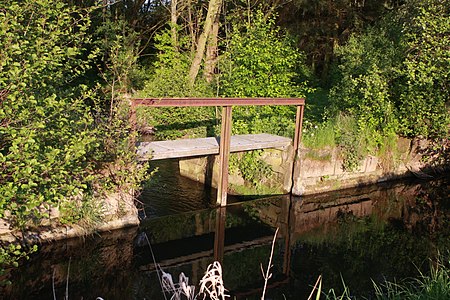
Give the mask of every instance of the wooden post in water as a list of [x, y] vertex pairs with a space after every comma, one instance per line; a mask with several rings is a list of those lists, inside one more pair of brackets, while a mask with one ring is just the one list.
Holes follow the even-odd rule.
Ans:
[[229, 157], [230, 151], [231, 129], [232, 106], [224, 106], [222, 110], [222, 118], [221, 131], [219, 151], [219, 177], [217, 193], [217, 204], [221, 206], [226, 206], [227, 202], [228, 175]]
[[214, 261], [219, 261], [222, 265], [223, 263], [224, 251], [224, 242], [225, 230], [226, 210], [226, 206], [223, 206], [216, 209], [216, 225], [215, 229], [214, 250]]

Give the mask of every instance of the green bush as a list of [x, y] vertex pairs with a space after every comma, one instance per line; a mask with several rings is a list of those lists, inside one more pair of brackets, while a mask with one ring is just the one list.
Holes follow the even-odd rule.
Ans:
[[[226, 49], [220, 61], [220, 68], [219, 93], [224, 97], [304, 97], [307, 91], [312, 91], [308, 84], [309, 72], [304, 62], [305, 56], [294, 48], [290, 38], [282, 34], [279, 28], [275, 26], [274, 18], [266, 18], [260, 10], [249, 17], [251, 21], [245, 24], [237, 23], [233, 24], [232, 32], [226, 41]], [[252, 107], [239, 107], [233, 110], [233, 132], [238, 134], [262, 132], [292, 136], [295, 124], [295, 108], [286, 106]]]
[[401, 127], [401, 133], [410, 136], [437, 137], [448, 136], [450, 120], [449, 108], [450, 100], [450, 46], [450, 5], [449, 1], [431, 0], [410, 0], [405, 8], [409, 23], [404, 25], [404, 38], [407, 46], [406, 57], [398, 71], [403, 77], [402, 85], [398, 86], [399, 116]]
[[95, 177], [92, 172], [94, 167], [90, 159], [96, 156], [100, 145], [89, 108], [84, 103], [84, 99], [92, 95], [84, 86], [72, 84], [89, 68], [94, 55], [84, 52], [89, 42], [86, 32], [91, 24], [87, 12], [73, 10], [61, 1], [30, 1], [20, 4], [16, 1], [9, 1], [8, 5], [0, 13], [0, 46], [2, 50], [0, 66], [0, 85], [2, 89], [2, 105], [0, 111], [1, 126], [0, 131], [0, 162], [2, 169], [0, 176], [0, 193], [2, 197], [0, 204], [0, 216], [5, 217], [4, 212], [8, 211], [14, 224], [22, 228], [30, 219], [42, 217], [41, 211], [50, 206], [82, 193], [92, 187]]
[[372, 127], [377, 134], [372, 138], [381, 146], [384, 137], [395, 133], [406, 136], [431, 138], [447, 136], [450, 122], [448, 110], [449, 89], [450, 51], [445, 45], [449, 44], [450, 29], [448, 1], [431, 0], [423, 1], [410, 0], [388, 15], [374, 26], [359, 34], [352, 35], [346, 44], [336, 49], [337, 61], [333, 87], [330, 92], [330, 98], [333, 102], [335, 110], [354, 115], [358, 121], [358, 128], [362, 131]]
[[[329, 94], [333, 104], [334, 110], [355, 116], [357, 120], [359, 129], [363, 131], [371, 127], [382, 135], [396, 132], [398, 127], [395, 108], [392, 97], [391, 86], [394, 75], [394, 68], [398, 63], [398, 59], [401, 54], [402, 48], [395, 36], [386, 29], [387, 28], [370, 28], [364, 34], [351, 36], [347, 44], [337, 49], [336, 54], [339, 60], [338, 69], [338, 79]], [[374, 136], [375, 141], [380, 143], [380, 137]]]
[[[273, 18], [266, 18], [260, 10], [249, 16], [249, 22], [245, 24], [234, 22], [232, 31], [226, 42], [226, 48], [219, 64], [220, 68], [219, 93], [224, 97], [304, 97], [307, 92], [312, 90], [308, 85], [307, 77], [309, 73], [304, 63], [305, 58], [303, 54], [295, 49], [291, 39], [281, 33]], [[268, 133], [292, 137], [295, 129], [295, 107], [285, 106], [245, 106], [233, 108], [233, 134]], [[242, 176], [256, 188], [261, 188], [261, 183], [272, 174], [272, 170], [260, 158], [260, 152], [245, 152], [239, 160], [235, 155], [231, 158], [230, 167], [239, 169]]]
[[[101, 198], [109, 191], [118, 189], [131, 190], [139, 181], [145, 169], [138, 166], [128, 146], [128, 135], [125, 111], [120, 109], [120, 97], [109, 92], [108, 109], [104, 109], [105, 98], [87, 86], [98, 86], [99, 80], [93, 81], [89, 75], [96, 71], [94, 67], [99, 54], [98, 48], [91, 42], [91, 16], [96, 8], [82, 9], [70, 6], [60, 0], [28, 0], [24, 1], [6, 0], [0, 12], [0, 134], [0, 218], [6, 219], [14, 227], [24, 231], [30, 226], [39, 225], [41, 220], [48, 217], [50, 207], [60, 207], [62, 222], [77, 222], [86, 214], [86, 207], [92, 207], [93, 199]], [[110, 66], [121, 62], [119, 58], [104, 63]], [[79, 207], [85, 210], [71, 211], [71, 207]], [[10, 264], [9, 260], [0, 263]], [[103, 103], [99, 107], [94, 103]]]

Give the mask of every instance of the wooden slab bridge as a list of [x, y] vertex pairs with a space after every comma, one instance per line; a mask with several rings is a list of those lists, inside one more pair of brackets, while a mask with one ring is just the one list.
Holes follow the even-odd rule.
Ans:
[[199, 156], [218, 154], [220, 166], [217, 197], [217, 203], [222, 206], [226, 205], [228, 182], [228, 172], [229, 156], [230, 152], [237, 152], [270, 148], [278, 148], [290, 145], [292, 140], [288, 138], [264, 133], [260, 134], [255, 134], [231, 136], [232, 110], [232, 106], [293, 105], [297, 106], [295, 131], [293, 141], [294, 155], [296, 155], [301, 139], [303, 118], [305, 101], [303, 98], [134, 98], [130, 100], [131, 109], [130, 112], [130, 119], [132, 130], [136, 131], [136, 106], [163, 107], [187, 107], [218, 106], [222, 106], [221, 137], [214, 137], [165, 141], [142, 142], [136, 145], [137, 156], [140, 161]]

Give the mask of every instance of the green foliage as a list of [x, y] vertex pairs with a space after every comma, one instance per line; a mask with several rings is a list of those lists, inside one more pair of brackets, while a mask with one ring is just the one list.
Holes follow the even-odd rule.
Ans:
[[[227, 40], [226, 49], [220, 64], [221, 77], [219, 83], [219, 92], [224, 97], [304, 97], [305, 93], [310, 90], [307, 79], [310, 74], [304, 64], [304, 55], [293, 47], [292, 40], [282, 34], [279, 28], [275, 26], [274, 18], [266, 18], [260, 10], [259, 11], [248, 17], [251, 21], [245, 24], [238, 23], [234, 24], [230, 36]], [[292, 107], [280, 106], [278, 107], [241, 107], [234, 109], [234, 120], [233, 127], [234, 133], [245, 133], [266, 132], [284, 135], [291, 135], [294, 129], [295, 111]]]
[[[274, 18], [266, 18], [260, 10], [249, 16], [249, 22], [245, 24], [235, 22], [231, 33], [226, 42], [226, 49], [220, 63], [221, 75], [218, 88], [221, 95], [227, 97], [303, 97], [307, 91], [311, 90], [308, 86], [307, 78], [309, 74], [304, 64], [304, 55], [293, 47], [293, 43], [287, 36], [283, 36], [279, 28], [275, 26]], [[288, 136], [293, 136], [295, 124], [295, 108], [286, 106], [266, 106], [260, 107], [247, 106], [234, 108], [233, 113], [233, 134], [243, 134], [264, 132]], [[240, 160], [232, 159], [230, 163], [231, 168], [237, 168], [246, 180], [256, 187], [260, 186], [266, 177], [270, 177], [272, 170], [259, 158], [261, 154], [258, 151], [244, 154]]]
[[0, 193], [2, 197], [0, 204], [0, 216], [4, 216], [4, 211], [8, 210], [15, 225], [22, 227], [33, 217], [40, 218], [42, 209], [88, 190], [95, 179], [92, 173], [93, 165], [89, 163], [89, 159], [95, 156], [100, 144], [96, 136], [97, 132], [93, 125], [93, 118], [82, 100], [91, 95], [83, 86], [70, 86], [87, 68], [96, 53], [85, 53], [85, 47], [89, 41], [86, 32], [90, 24], [88, 15], [82, 11], [74, 11], [60, 1], [31, 1], [25, 4], [10, 0], [7, 8], [1, 11], [0, 42], [2, 53], [0, 64], [0, 84], [3, 96], [0, 112], [1, 125], [0, 130], [0, 162], [2, 169], [0, 176]]
[[303, 97], [307, 88], [307, 82], [305, 78], [308, 74], [307, 68], [302, 64], [304, 57], [302, 53], [295, 50], [290, 39], [282, 35], [273, 18], [268, 19], [259, 11], [250, 16], [252, 23], [242, 24], [234, 24], [225, 53], [221, 69], [220, 91], [224, 96], [245, 97]]
[[[210, 85], [200, 77], [194, 86], [190, 86], [188, 78], [190, 63], [189, 40], [182, 37], [177, 46], [173, 45], [170, 28], [155, 36], [156, 43], [155, 46], [158, 51], [157, 59], [153, 64], [150, 77], [146, 82], [144, 88], [137, 95], [147, 97], [205, 97], [212, 96], [213, 92]], [[139, 109], [138, 120], [138, 125], [142, 127], [150, 125], [157, 128], [157, 137], [161, 139], [170, 139], [179, 138], [187, 135], [192, 137], [197, 136], [209, 136], [214, 135], [215, 118], [216, 116], [214, 108], [183, 108], [171, 107], [169, 108], [153, 108], [147, 109], [143, 108]], [[183, 128], [184, 124], [188, 126]]]
[[[365, 34], [351, 36], [347, 44], [335, 50], [339, 59], [338, 70], [338, 80], [329, 93], [335, 110], [354, 115], [357, 120], [359, 129], [364, 131], [371, 127], [382, 135], [390, 134], [396, 131], [398, 126], [390, 88], [393, 75], [393, 68], [398, 62], [398, 57], [402, 46], [395, 40], [396, 36], [385, 28], [369, 28]], [[373, 139], [381, 139], [378, 135]]]
[[[101, 199], [107, 193], [120, 189], [131, 190], [143, 176], [145, 168], [138, 166], [129, 147], [126, 121], [127, 115], [120, 105], [120, 99], [113, 91], [118, 91], [118, 86], [105, 87], [109, 98], [100, 93], [99, 79], [86, 78], [93, 72], [100, 51], [93, 43], [91, 37], [91, 18], [96, 8], [81, 9], [67, 5], [64, 1], [57, 0], [45, 1], [21, 1], [7, 0], [0, 12], [0, 130], [0, 195], [0, 218], [6, 219], [12, 227], [24, 230], [31, 226], [38, 225], [43, 218], [48, 218], [50, 207], [60, 208], [63, 216], [62, 222], [78, 222], [87, 218], [92, 211], [93, 199]], [[122, 40], [117, 38], [110, 48], [111, 52], [106, 58], [107, 72], [104, 77], [119, 83], [121, 90], [128, 80], [116, 79], [128, 72], [131, 67], [129, 58], [117, 42]], [[72, 212], [71, 207], [84, 208]], [[98, 90], [91, 89], [87, 86], [96, 86]], [[104, 102], [109, 103], [107, 110]]]
[[366, 142], [367, 142], [365, 135], [360, 134], [357, 124], [356, 120], [351, 116], [339, 115], [336, 122], [336, 139], [339, 146], [341, 154], [343, 161], [342, 167], [344, 171], [355, 171], [359, 167], [367, 152]]
[[[29, 259], [30, 254], [37, 251], [37, 246], [35, 245], [28, 249], [24, 249], [21, 245], [12, 243], [8, 244], [0, 243], [0, 278], [6, 274], [6, 269], [13, 267], [18, 267], [18, 261], [21, 259]], [[0, 280], [0, 287], [6, 284], [10, 284], [11, 282], [7, 280]]]
[[450, 27], [448, 1], [429, 0], [425, 1], [411, 0], [389, 14], [375, 26], [358, 35], [352, 35], [347, 44], [336, 50], [338, 60], [335, 79], [335, 84], [329, 93], [336, 111], [353, 114], [357, 119], [359, 130], [375, 129], [373, 139], [380, 146], [384, 138], [395, 133], [411, 137], [422, 137], [429, 138], [447, 136], [450, 119], [448, 111], [449, 88], [450, 50], [445, 45], [449, 45]]
[[399, 116], [401, 123], [402, 133], [410, 136], [439, 137], [448, 135], [448, 126], [450, 119], [448, 108], [450, 96], [450, 47], [450, 5], [449, 1], [429, 0], [421, 1], [411, 0], [405, 8], [410, 15], [408, 25], [403, 26], [407, 48], [406, 57], [398, 71], [404, 78], [404, 83], [399, 89]]
[[142, 90], [139, 94], [149, 97], [203, 97], [213, 95], [206, 82], [201, 80], [195, 86], [191, 87], [188, 81], [188, 73], [190, 65], [190, 48], [189, 40], [185, 38], [181, 38], [177, 46], [173, 45], [173, 41], [170, 29], [166, 29], [159, 34], [155, 36], [155, 47], [158, 52], [156, 61], [154, 62], [151, 70], [152, 74]]
[[[137, 63], [139, 56], [139, 38], [136, 32], [132, 31], [124, 20], [116, 17], [113, 20], [109, 9], [101, 12], [103, 14], [96, 13], [91, 16], [92, 22], [95, 23], [91, 28], [90, 36], [92, 36], [92, 48], [99, 52], [96, 63], [100, 71], [98, 73], [103, 81], [104, 91], [109, 95], [105, 100], [117, 97], [116, 93], [131, 93], [132, 90], [142, 88], [146, 78], [147, 80], [146, 70]], [[110, 107], [111, 103], [107, 101], [106, 106]]]
[[271, 166], [261, 159], [262, 150], [256, 150], [243, 153], [239, 156], [236, 154], [230, 155], [230, 161], [231, 169], [236, 168], [245, 180], [257, 189], [261, 189], [265, 182], [272, 177], [273, 171]]

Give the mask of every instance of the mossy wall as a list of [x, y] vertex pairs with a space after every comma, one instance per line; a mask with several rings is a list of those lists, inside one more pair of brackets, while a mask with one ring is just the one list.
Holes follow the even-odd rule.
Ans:
[[[292, 178], [292, 147], [287, 147], [283, 149], [266, 149], [260, 157], [271, 166], [274, 174], [265, 184], [269, 190], [277, 190], [287, 194], [291, 189], [293, 179], [292, 194], [297, 195], [306, 195], [376, 183], [421, 174], [423, 169], [432, 166], [422, 161], [422, 155], [428, 144], [424, 141], [412, 140], [400, 138], [395, 152], [376, 156], [371, 154], [361, 160], [357, 169], [353, 171], [344, 171], [343, 166], [343, 159], [338, 148], [333, 148], [317, 150], [301, 147], [298, 151], [298, 158], [295, 162], [294, 176]], [[216, 187], [219, 169], [218, 156], [211, 156], [179, 160], [180, 174], [191, 179]], [[235, 187], [243, 187], [251, 185], [237, 172], [229, 171], [230, 194], [243, 190]]]
[[338, 148], [319, 150], [315, 150], [300, 148], [298, 154], [299, 158], [295, 163], [293, 194], [300, 195], [314, 194], [329, 191], [371, 184], [412, 176], [415, 174], [428, 176], [421, 171], [432, 166], [422, 161], [422, 155], [428, 144], [424, 141], [419, 141], [399, 138], [395, 153], [375, 155], [368, 155], [361, 161], [355, 171], [345, 171], [343, 168], [343, 161]]
[[101, 200], [98, 209], [99, 218], [88, 222], [83, 222], [83, 220], [78, 224], [62, 224], [60, 221], [60, 212], [58, 208], [52, 206], [48, 211], [48, 218], [44, 219], [38, 224], [30, 224], [26, 231], [22, 232], [16, 229], [12, 229], [7, 219], [0, 218], [0, 240], [12, 242], [17, 239], [25, 239], [31, 242], [39, 242], [60, 240], [65, 239], [82, 236], [96, 232], [105, 232], [121, 228], [138, 225], [139, 223], [138, 212], [134, 202], [133, 192], [113, 193]]

